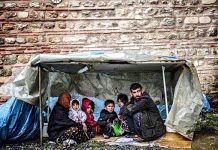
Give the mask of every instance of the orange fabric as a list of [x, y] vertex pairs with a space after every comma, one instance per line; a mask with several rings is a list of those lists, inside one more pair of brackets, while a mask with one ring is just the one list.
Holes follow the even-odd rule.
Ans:
[[61, 93], [58, 99], [58, 103], [67, 109], [71, 108], [70, 107], [70, 101], [71, 97], [69, 93], [68, 92], [64, 92], [62, 93]]

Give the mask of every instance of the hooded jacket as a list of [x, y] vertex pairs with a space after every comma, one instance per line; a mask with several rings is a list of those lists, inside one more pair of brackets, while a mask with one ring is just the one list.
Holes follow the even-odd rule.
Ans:
[[131, 98], [131, 100], [127, 107], [121, 111], [123, 111], [122, 114], [133, 116], [133, 114], [140, 112], [142, 113], [142, 116], [140, 120], [141, 124], [140, 130], [144, 133], [142, 138], [146, 140], [147, 141], [155, 140], [160, 137], [166, 132], [166, 128], [164, 124], [164, 121], [162, 120], [158, 110], [154, 102], [150, 97], [148, 94], [144, 93], [141, 97], [136, 100], [133, 98]]
[[82, 108], [81, 106], [82, 109], [85, 113], [87, 117], [85, 122], [89, 125], [93, 127], [98, 125], [97, 124], [97, 123], [94, 119], [93, 113], [89, 113], [88, 114], [87, 109], [90, 104], [94, 112], [94, 102], [87, 98], [83, 98], [82, 103]]
[[79, 108], [79, 110], [74, 110], [72, 106], [72, 102], [71, 100], [70, 106], [69, 115], [68, 115], [70, 119], [71, 119], [76, 122], [85, 123], [87, 117], [85, 113]]

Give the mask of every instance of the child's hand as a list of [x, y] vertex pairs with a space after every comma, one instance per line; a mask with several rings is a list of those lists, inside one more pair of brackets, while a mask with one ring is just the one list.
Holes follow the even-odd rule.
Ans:
[[87, 132], [87, 128], [86, 124], [83, 124], [83, 131]]

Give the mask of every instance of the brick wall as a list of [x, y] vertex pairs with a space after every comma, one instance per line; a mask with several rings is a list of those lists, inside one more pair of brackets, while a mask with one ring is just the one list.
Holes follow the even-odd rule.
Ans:
[[58, 4], [53, 4], [51, 0], [10, 0], [6, 1], [0, 0], [0, 7], [0, 80], [1, 83], [6, 82], [11, 75], [14, 68], [24, 65], [29, 59], [30, 55], [42, 53], [68, 53], [76, 51], [89, 51], [93, 50], [116, 51], [130, 51], [152, 53], [156, 53], [166, 55], [175, 55], [179, 58], [193, 61], [198, 71], [203, 90], [207, 93], [218, 93], [218, 38], [217, 34], [218, 16], [218, 0], [63, 0]]

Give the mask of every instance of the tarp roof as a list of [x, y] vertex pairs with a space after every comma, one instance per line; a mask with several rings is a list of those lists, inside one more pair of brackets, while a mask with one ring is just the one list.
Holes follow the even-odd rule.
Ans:
[[[65, 55], [51, 54], [41, 54], [33, 57], [23, 70], [20, 71], [10, 82], [5, 84], [0, 87], [0, 95], [10, 96], [14, 96], [20, 99], [32, 104], [36, 104], [39, 100], [39, 66], [48, 71], [61, 71], [70, 73], [71, 72], [84, 73], [82, 72], [91, 71], [93, 72], [98, 71], [114, 71], [112, 72], [121, 71], [130, 71], [134, 72], [141, 71], [139, 72], [148, 71], [161, 71], [163, 65], [168, 71], [176, 70], [178, 67], [182, 69], [175, 87], [174, 92], [173, 104], [170, 112], [165, 123], [167, 127], [168, 127], [188, 138], [193, 139], [193, 132], [194, 124], [197, 120], [202, 107], [202, 100], [203, 98], [201, 89], [196, 70], [195, 70], [193, 65], [189, 63], [184, 60], [176, 60], [175, 57], [163, 56], [155, 56], [143, 54], [133, 53], [123, 53], [101, 52], [85, 52], [83, 53], [74, 53]], [[44, 93], [47, 86], [48, 75], [44, 72], [42, 72], [42, 93]]]

